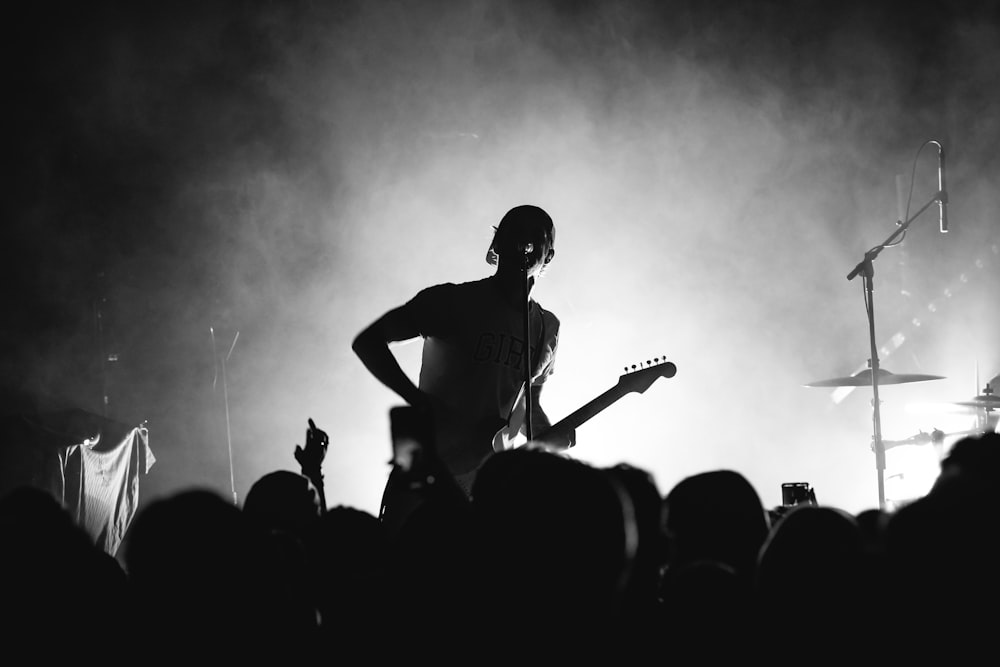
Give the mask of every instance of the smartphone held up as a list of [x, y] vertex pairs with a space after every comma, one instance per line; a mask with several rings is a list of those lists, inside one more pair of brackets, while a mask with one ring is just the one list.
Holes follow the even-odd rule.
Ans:
[[412, 406], [395, 406], [390, 409], [390, 424], [392, 447], [392, 465], [404, 472], [411, 473], [424, 469], [434, 455], [433, 444], [433, 430], [430, 415], [425, 411]]

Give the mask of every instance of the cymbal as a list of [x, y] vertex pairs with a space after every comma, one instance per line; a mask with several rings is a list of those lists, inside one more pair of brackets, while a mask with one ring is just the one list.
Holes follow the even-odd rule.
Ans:
[[957, 402], [954, 405], [979, 408], [992, 409], [996, 409], [1000, 408], [1000, 396], [996, 396], [991, 394], [983, 394], [975, 397], [969, 401]]
[[[806, 384], [807, 387], [832, 387], [855, 386], [872, 386], [872, 369], [865, 369], [851, 376], [818, 381]], [[943, 379], [945, 376], [913, 374], [895, 374], [880, 367], [878, 377], [878, 385], [891, 385]]]

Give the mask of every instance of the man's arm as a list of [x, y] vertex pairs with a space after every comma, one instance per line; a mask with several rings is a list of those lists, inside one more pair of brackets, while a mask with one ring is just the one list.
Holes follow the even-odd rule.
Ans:
[[544, 384], [535, 384], [531, 386], [532, 409], [532, 433], [536, 436], [533, 443], [557, 451], [563, 451], [574, 446], [576, 442], [575, 428], [565, 432], [560, 430], [551, 431], [552, 424], [541, 405], [541, 395]]
[[411, 405], [418, 407], [427, 407], [427, 398], [404, 372], [389, 347], [390, 343], [410, 340], [420, 336], [420, 331], [402, 306], [388, 311], [356, 336], [352, 344], [353, 350], [373, 376]]

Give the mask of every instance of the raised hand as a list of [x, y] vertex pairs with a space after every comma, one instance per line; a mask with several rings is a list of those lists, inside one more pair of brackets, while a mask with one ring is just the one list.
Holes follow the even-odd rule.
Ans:
[[303, 473], [312, 478], [316, 475], [321, 475], [321, 469], [329, 443], [329, 437], [325, 432], [317, 428], [313, 420], [309, 417], [305, 448], [299, 445], [295, 446], [294, 456], [302, 468]]
[[313, 420], [309, 417], [305, 448], [299, 445], [295, 446], [294, 455], [301, 467], [302, 474], [309, 478], [316, 489], [322, 511], [326, 512], [326, 502], [322, 471], [322, 464], [325, 457], [329, 442], [329, 437], [325, 432], [317, 428]]

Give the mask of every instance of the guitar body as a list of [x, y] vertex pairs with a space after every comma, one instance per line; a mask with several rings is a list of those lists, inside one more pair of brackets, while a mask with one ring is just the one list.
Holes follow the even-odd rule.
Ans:
[[494, 451], [494, 442], [506, 431], [507, 423], [499, 418], [486, 418], [474, 422], [451, 414], [447, 415], [438, 414], [435, 418], [434, 431], [434, 446], [440, 459], [455, 476], [462, 476], [474, 473], [479, 467]]
[[[459, 489], [467, 499], [471, 497], [471, 488], [478, 468], [494, 451], [494, 441], [505, 447], [506, 422], [500, 418], [470, 420], [439, 406], [431, 418], [431, 439], [423, 444], [426, 459], [415, 470], [405, 471], [398, 466], [393, 467], [383, 493], [379, 519], [390, 528], [398, 530], [415, 510], [432, 494], [450, 493]], [[427, 479], [441, 477], [446, 469], [452, 480], [435, 479], [433, 491], [427, 485]], [[443, 490], [453, 479], [456, 488]]]

